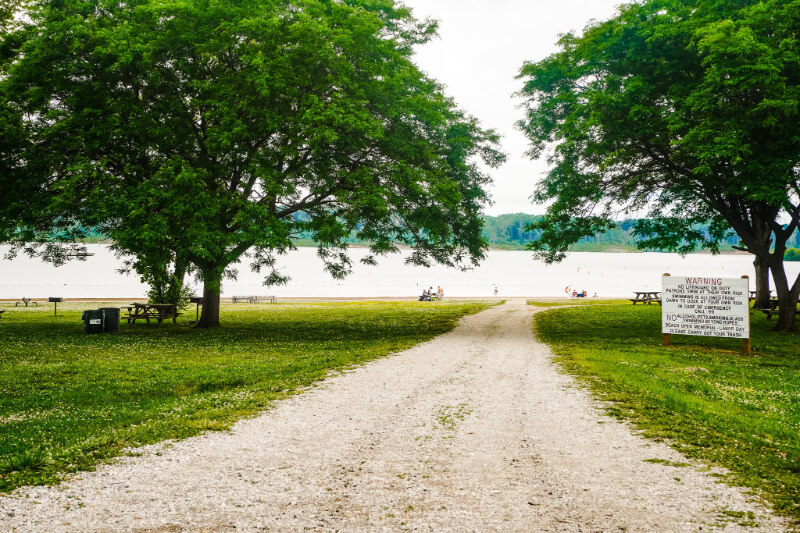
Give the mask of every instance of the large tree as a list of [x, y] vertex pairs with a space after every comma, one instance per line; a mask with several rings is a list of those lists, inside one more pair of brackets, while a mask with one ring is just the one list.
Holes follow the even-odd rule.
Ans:
[[411, 62], [412, 48], [433, 36], [435, 25], [416, 21], [408, 10], [390, 0], [244, 0], [232, 3], [209, 0], [163, 1], [61, 0], [40, 3], [31, 9], [30, 38], [23, 47], [23, 56], [3, 84], [10, 106], [24, 114], [35, 148], [50, 165], [42, 180], [53, 194], [49, 215], [63, 213], [103, 227], [121, 250], [135, 254], [141, 266], [170, 263], [169, 273], [194, 264], [203, 280], [205, 303], [200, 326], [218, 326], [221, 279], [228, 269], [249, 254], [254, 269], [269, 268], [268, 284], [286, 279], [275, 267], [276, 255], [291, 248], [294, 235], [311, 230], [320, 245], [320, 255], [333, 275], [345, 275], [351, 266], [344, 249], [351, 233], [369, 241], [374, 255], [396, 252], [400, 243], [414, 248], [409, 260], [423, 265], [432, 261], [463, 267], [478, 263], [485, 249], [479, 214], [487, 199], [483, 187], [489, 179], [478, 169], [476, 158], [497, 166], [503, 157], [495, 148], [498, 137], [464, 114]]
[[[770, 268], [781, 308], [778, 330], [794, 330], [800, 279], [788, 281], [783, 261], [787, 241], [800, 224], [800, 128], [800, 49], [795, 33], [800, 21], [800, 1], [712, 0], [650, 0], [622, 7], [614, 19], [588, 26], [582, 35], [567, 34], [559, 41], [560, 51], [538, 62], [526, 64], [522, 70], [528, 117], [520, 124], [532, 142], [532, 155], [537, 158], [549, 150], [551, 170], [538, 188], [536, 198], [550, 203], [547, 216], [538, 226], [546, 231], [538, 247], [553, 261], [576, 239], [611, 226], [620, 213], [647, 213], [649, 220], [636, 228], [652, 245], [688, 251], [698, 244], [714, 248], [729, 226], [739, 235], [746, 250]], [[691, 228], [697, 222], [712, 222], [712, 235], [700, 235]]]

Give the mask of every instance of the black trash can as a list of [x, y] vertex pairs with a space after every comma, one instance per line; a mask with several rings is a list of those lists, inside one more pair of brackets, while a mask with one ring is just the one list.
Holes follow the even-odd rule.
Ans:
[[87, 310], [82, 313], [82, 318], [84, 322], [84, 332], [88, 334], [104, 333], [104, 311], [97, 309], [99, 310]]
[[104, 331], [112, 333], [119, 333], [120, 329], [120, 316], [121, 308], [100, 308], [100, 311], [104, 311]]

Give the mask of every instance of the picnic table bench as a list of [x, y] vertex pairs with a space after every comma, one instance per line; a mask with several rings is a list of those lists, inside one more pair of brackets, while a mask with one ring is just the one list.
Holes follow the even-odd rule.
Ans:
[[[769, 321], [772, 317], [780, 314], [780, 312], [777, 298], [770, 298], [770, 308], [760, 308], [754, 309], [765, 314]], [[795, 312], [796, 314], [800, 315], [800, 309], [796, 309]]]
[[0, 310], [0, 317], [1, 319], [2, 315], [5, 311], [6, 310]]
[[656, 303], [661, 305], [662, 301], [660, 295], [660, 291], [634, 291], [635, 298], [629, 298], [630, 302], [631, 300], [634, 306], [636, 303], [649, 304]]
[[32, 301], [32, 298], [21, 297], [21, 301], [17, 301], [14, 305], [19, 307], [20, 303], [25, 303], [24, 304], [27, 308], [31, 302], [34, 306], [38, 306], [38, 302], [34, 301]]
[[268, 300], [272, 303], [276, 303], [276, 297], [271, 295], [269, 296], [233, 296], [231, 299], [233, 304], [241, 302], [244, 302], [257, 304], [262, 300], [266, 301]]
[[163, 320], [170, 319], [175, 323], [178, 316], [182, 314], [177, 311], [177, 305], [172, 304], [138, 303], [134, 303], [127, 307], [128, 314], [121, 317], [126, 319], [128, 324], [133, 322], [135, 325], [136, 320], [145, 320], [149, 324], [151, 318], [156, 320], [159, 325]]

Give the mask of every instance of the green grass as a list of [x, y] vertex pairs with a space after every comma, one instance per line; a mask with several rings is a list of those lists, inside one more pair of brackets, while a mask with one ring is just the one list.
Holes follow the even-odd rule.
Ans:
[[[267, 408], [270, 403], [324, 378], [331, 369], [342, 369], [407, 348], [453, 328], [460, 316], [486, 308], [484, 303], [363, 302], [303, 305], [223, 306], [221, 318], [224, 327], [214, 330], [194, 330], [186, 325], [122, 324], [120, 334], [84, 335], [80, 311], [107, 305], [67, 303], [59, 306], [59, 317], [53, 317], [52, 305], [26, 308], [3, 305], [7, 311], [0, 320], [0, 493], [25, 485], [56, 483], [66, 473], [90, 469], [104, 460], [125, 453], [127, 448], [194, 435], [207, 430], [225, 430], [236, 420]], [[193, 308], [185, 316], [195, 318]]]
[[690, 457], [720, 465], [730, 470], [729, 482], [754, 489], [772, 503], [777, 511], [800, 520], [800, 335], [770, 332], [774, 324], [758, 313], [752, 315], [752, 356], [742, 356], [740, 340], [681, 336], [673, 336], [673, 346], [665, 349], [661, 344], [661, 308], [657, 306], [635, 306], [628, 304], [589, 306], [555, 309], [536, 315], [535, 327], [541, 339], [552, 346], [558, 363], [607, 402], [608, 410], [613, 415], [630, 420], [650, 438], [663, 439]]

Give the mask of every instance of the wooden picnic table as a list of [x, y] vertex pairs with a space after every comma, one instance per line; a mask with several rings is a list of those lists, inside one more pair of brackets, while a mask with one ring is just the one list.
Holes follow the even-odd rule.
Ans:
[[[776, 298], [771, 298], [769, 304], [769, 308], [764, 308], [756, 309], [766, 315], [769, 321], [772, 317], [772, 316], [780, 314], [779, 305], [779, 300]], [[800, 316], [800, 309], [796, 309], [795, 313]]]
[[634, 291], [635, 297], [629, 299], [634, 305], [637, 303], [648, 304], [657, 303], [661, 305], [660, 291]]
[[[749, 293], [749, 300], [752, 301], [756, 299], [757, 291], [755, 290], [750, 290]], [[774, 291], [770, 291], [770, 294], [774, 293], [772, 292]]]
[[177, 305], [173, 304], [141, 303], [132, 303], [127, 309], [128, 315], [123, 315], [123, 318], [127, 320], [128, 324], [137, 320], [146, 320], [148, 324], [151, 318], [155, 319], [159, 325], [162, 321], [171, 318], [174, 324], [177, 318], [180, 314], [177, 310]]

